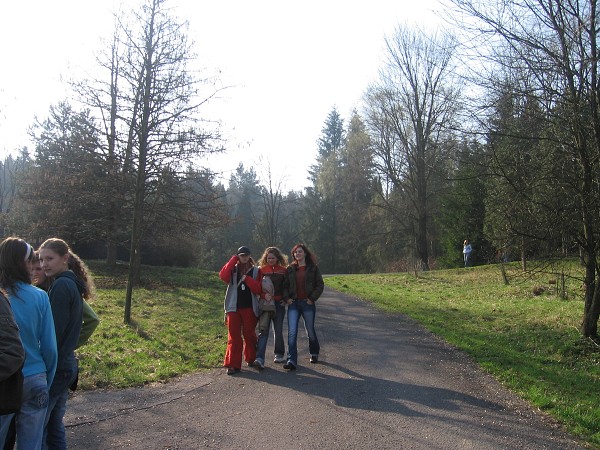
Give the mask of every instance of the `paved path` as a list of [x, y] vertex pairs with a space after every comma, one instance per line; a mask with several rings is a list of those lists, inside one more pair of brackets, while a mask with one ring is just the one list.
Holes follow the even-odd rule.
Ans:
[[[184, 377], [177, 381], [155, 386], [115, 391], [78, 392], [69, 402], [66, 419], [69, 449], [198, 449], [202, 448], [257, 449], [503, 449], [583, 449], [547, 418], [535, 411], [480, 370], [464, 355], [438, 339], [405, 316], [384, 314], [357, 299], [326, 289], [317, 306], [317, 333], [322, 345], [321, 363], [313, 365], [308, 363], [307, 340], [301, 332], [299, 369], [289, 373], [270, 361], [262, 373], [249, 368], [234, 376], [228, 376], [220, 369]], [[267, 351], [272, 352], [272, 336]]]

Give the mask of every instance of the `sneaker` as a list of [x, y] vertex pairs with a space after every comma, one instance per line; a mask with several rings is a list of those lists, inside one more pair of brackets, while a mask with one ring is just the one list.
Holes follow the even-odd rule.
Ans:
[[296, 370], [296, 367], [292, 362], [288, 361], [283, 366], [283, 367], [285, 370], [289, 370], [291, 371]]
[[252, 366], [257, 368], [261, 370], [265, 367], [263, 362], [261, 360], [257, 359], [252, 363]]
[[242, 369], [234, 368], [227, 368], [226, 373], [228, 375], [232, 375], [240, 372], [241, 370]]
[[314, 364], [318, 362], [318, 355], [311, 355], [310, 359], [310, 363]]
[[278, 355], [280, 354], [276, 355], [275, 354], [274, 363], [276, 363], [281, 364], [286, 362], [286, 358], [282, 355]]

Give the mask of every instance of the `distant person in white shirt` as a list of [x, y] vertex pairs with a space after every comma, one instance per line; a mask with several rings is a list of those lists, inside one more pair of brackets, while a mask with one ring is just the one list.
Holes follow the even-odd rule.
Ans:
[[469, 264], [472, 251], [472, 247], [469, 241], [470, 240], [465, 239], [463, 245], [463, 252], [464, 264], [467, 268]]

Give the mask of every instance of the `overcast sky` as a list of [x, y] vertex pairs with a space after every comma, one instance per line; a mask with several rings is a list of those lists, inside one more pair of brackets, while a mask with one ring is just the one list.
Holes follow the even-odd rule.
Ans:
[[[258, 160], [269, 161], [276, 180], [283, 178], [286, 189], [299, 189], [308, 185], [307, 170], [315, 161], [317, 142], [329, 112], [336, 105], [343, 119], [348, 119], [353, 108], [360, 109], [361, 94], [375, 77], [382, 62], [384, 36], [392, 34], [398, 23], [431, 25], [437, 21], [436, 11], [440, 8], [437, 0], [311, 0], [300, 2], [261, 0], [171, 0], [177, 15], [188, 20], [200, 63], [208, 75], [219, 71], [222, 85], [231, 86], [209, 110], [222, 121], [229, 141], [227, 155], [209, 160], [211, 168], [222, 173], [225, 181], [241, 160], [246, 167], [254, 166], [260, 176], [266, 165]], [[100, 48], [100, 39], [111, 37], [113, 3], [109, 0], [22, 0], [4, 3], [0, 17], [0, 158], [25, 145], [31, 148], [26, 132], [35, 117], [45, 118], [50, 105], [68, 97], [64, 79], [91, 69], [95, 52]], [[122, 0], [125, 5], [139, 4], [137, 0]]]

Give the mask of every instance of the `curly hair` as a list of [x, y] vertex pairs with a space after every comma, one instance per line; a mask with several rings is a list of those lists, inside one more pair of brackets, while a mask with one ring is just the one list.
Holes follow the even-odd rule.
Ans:
[[73, 252], [69, 246], [64, 240], [57, 238], [50, 238], [42, 243], [38, 250], [44, 249], [48, 249], [61, 256], [69, 254], [68, 265], [68, 269], [72, 271], [85, 285], [85, 289], [82, 295], [84, 299], [90, 299], [94, 294], [95, 288], [93, 278], [86, 264], [78, 255]]
[[286, 267], [288, 264], [287, 256], [283, 254], [277, 247], [271, 246], [272, 247], [267, 247], [262, 255], [259, 260], [258, 263], [259, 266], [267, 266], [267, 257], [269, 254], [273, 254], [277, 260], [277, 264], [282, 265], [280, 266]]

